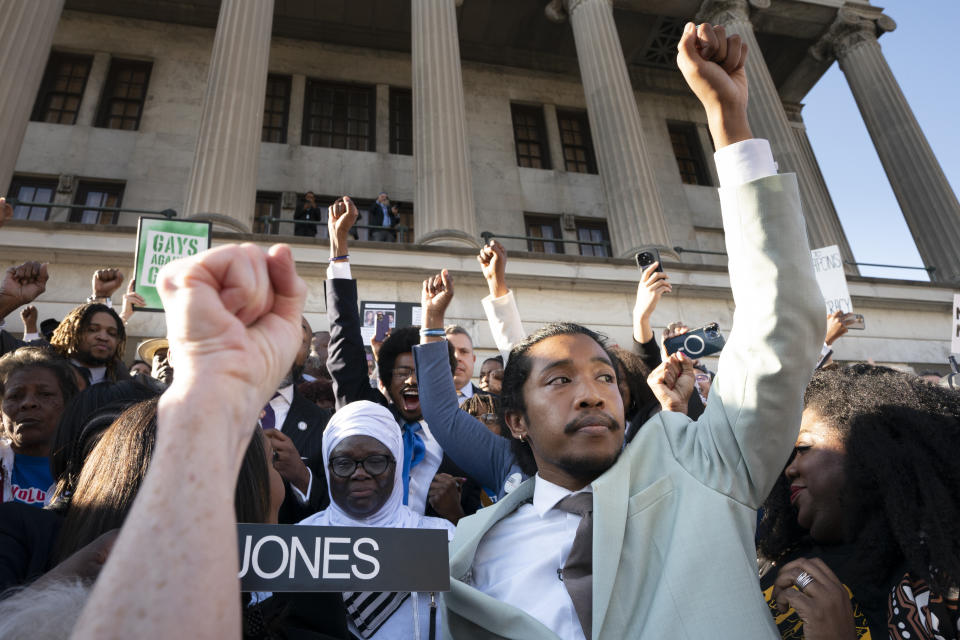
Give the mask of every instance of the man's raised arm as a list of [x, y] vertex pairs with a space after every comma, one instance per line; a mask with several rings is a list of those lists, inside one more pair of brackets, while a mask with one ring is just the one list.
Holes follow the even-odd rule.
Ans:
[[743, 65], [747, 52], [737, 35], [727, 38], [723, 28], [688, 24], [680, 41], [678, 63], [690, 87], [704, 105], [717, 152], [716, 157], [721, 182], [720, 195], [731, 288], [736, 307], [732, 332], [720, 357], [718, 371], [705, 412], [695, 427], [668, 431], [678, 460], [704, 483], [745, 504], [757, 507], [765, 498], [790, 453], [799, 427], [803, 393], [816, 363], [824, 332], [823, 302], [813, 272], [795, 175], [777, 175], [768, 142], [753, 139], [747, 120], [747, 80]]
[[357, 208], [350, 198], [345, 196], [328, 208], [328, 226], [331, 253], [325, 286], [327, 309], [331, 335], [328, 351], [327, 367], [333, 381], [333, 388], [338, 409], [353, 401], [366, 400], [386, 405], [386, 400], [380, 392], [370, 387], [367, 372], [366, 354], [363, 343], [357, 298], [357, 286], [350, 270], [348, 243], [349, 234], [358, 217]]

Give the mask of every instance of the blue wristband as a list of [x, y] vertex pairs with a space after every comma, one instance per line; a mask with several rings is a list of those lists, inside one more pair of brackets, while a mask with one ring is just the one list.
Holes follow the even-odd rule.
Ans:
[[420, 335], [423, 337], [443, 337], [446, 335], [444, 328], [435, 328], [433, 329], [425, 328], [420, 330]]

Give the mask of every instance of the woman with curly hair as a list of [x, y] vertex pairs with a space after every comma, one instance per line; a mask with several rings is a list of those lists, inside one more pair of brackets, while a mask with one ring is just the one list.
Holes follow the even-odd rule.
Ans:
[[768, 566], [760, 581], [783, 638], [939, 638], [955, 640], [960, 636], [957, 609], [960, 566], [960, 395], [911, 375], [883, 367], [860, 365], [817, 371], [807, 389], [801, 427], [794, 454], [767, 501], [758, 534], [758, 552]]
[[126, 337], [124, 325], [117, 313], [105, 305], [97, 303], [88, 303], [77, 307], [70, 311], [56, 329], [50, 342], [51, 346], [61, 355], [69, 359], [83, 373], [89, 384], [96, 384], [105, 380], [113, 382], [127, 378], [129, 373], [121, 359], [124, 350]]

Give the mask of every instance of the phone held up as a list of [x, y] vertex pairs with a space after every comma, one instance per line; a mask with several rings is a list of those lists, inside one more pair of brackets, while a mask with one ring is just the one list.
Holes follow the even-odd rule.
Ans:
[[376, 312], [376, 326], [374, 339], [378, 342], [382, 342], [385, 340], [387, 332], [389, 328], [389, 318], [382, 312]]
[[865, 324], [864, 315], [852, 313], [848, 313], [843, 316], [841, 321], [848, 329], [859, 330], [865, 330]]
[[725, 340], [719, 331], [718, 323], [711, 323], [705, 326], [674, 337], [669, 338], [664, 341], [664, 346], [668, 355], [681, 351], [691, 359], [697, 359], [708, 356], [721, 351], [725, 344]]
[[637, 265], [641, 272], [644, 272], [649, 266], [655, 262], [659, 264], [658, 265], [654, 272], [663, 272], [662, 266], [659, 253], [656, 249], [651, 248], [638, 252], [635, 257]]

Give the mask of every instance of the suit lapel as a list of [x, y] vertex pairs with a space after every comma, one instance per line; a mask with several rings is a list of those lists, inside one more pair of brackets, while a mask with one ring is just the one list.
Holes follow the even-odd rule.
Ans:
[[[594, 637], [599, 637], [612, 595], [615, 580], [620, 564], [626, 524], [626, 516], [629, 499], [629, 489], [627, 479], [623, 477], [630, 469], [627, 452], [625, 452], [617, 463], [592, 484], [594, 494], [593, 573], [593, 618], [592, 625]], [[631, 567], [631, 572], [636, 571], [639, 576], [643, 575], [642, 567]]]

